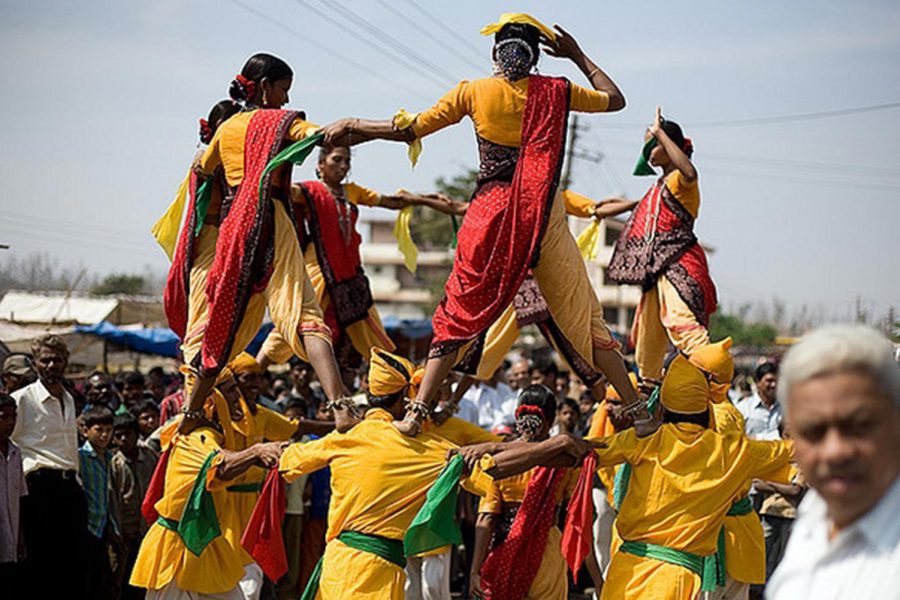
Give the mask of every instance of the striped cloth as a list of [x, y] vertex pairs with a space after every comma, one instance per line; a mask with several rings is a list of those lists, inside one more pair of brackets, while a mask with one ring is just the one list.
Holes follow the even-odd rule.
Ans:
[[102, 538], [107, 524], [111, 522], [109, 495], [110, 477], [110, 464], [107, 458], [98, 454], [88, 440], [79, 450], [80, 469], [79, 473], [87, 502], [88, 512], [88, 529], [96, 538]]

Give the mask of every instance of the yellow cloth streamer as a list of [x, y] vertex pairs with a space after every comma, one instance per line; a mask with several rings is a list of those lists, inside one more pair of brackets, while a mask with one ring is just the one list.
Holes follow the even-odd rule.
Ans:
[[[392, 120], [394, 126], [401, 130], [405, 130], [413, 125], [419, 113], [410, 113], [402, 108], [397, 111]], [[408, 144], [408, 157], [411, 163], [412, 167], [416, 166], [419, 157], [422, 151], [422, 144], [421, 140], [417, 138]]]
[[415, 274], [417, 269], [417, 264], [418, 250], [411, 236], [410, 226], [413, 210], [413, 206], [407, 205], [399, 211], [393, 230], [393, 235], [397, 241], [399, 250], [403, 256], [404, 264], [411, 274]]
[[594, 260], [598, 253], [600, 238], [599, 220], [593, 218], [591, 222], [588, 226], [578, 237], [576, 241], [580, 252], [582, 256], [585, 260]]
[[190, 182], [191, 173], [189, 172], [179, 187], [174, 199], [163, 215], [158, 219], [151, 229], [152, 234], [167, 255], [171, 262], [173, 258], [176, 247]]
[[491, 35], [499, 31], [505, 25], [513, 23], [530, 25], [538, 29], [542, 35], [555, 43], [557, 36], [555, 31], [535, 18], [525, 13], [502, 13], [499, 18], [498, 22], [483, 27], [480, 31], [481, 35]]

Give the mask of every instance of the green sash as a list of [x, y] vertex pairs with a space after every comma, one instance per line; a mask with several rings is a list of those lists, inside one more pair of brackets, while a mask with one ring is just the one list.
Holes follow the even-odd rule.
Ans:
[[195, 211], [196, 219], [196, 224], [194, 232], [194, 236], [199, 236], [201, 230], [204, 225], [211, 198], [212, 186], [212, 176], [204, 181], [196, 191]]
[[263, 173], [260, 179], [260, 186], [259, 195], [263, 198], [263, 186], [266, 180], [266, 175], [283, 164], [287, 163], [300, 164], [306, 159], [324, 137], [323, 133], [317, 133], [303, 139], [289, 146], [280, 152], [267, 164]]
[[221, 534], [221, 531], [212, 495], [206, 488], [207, 474], [218, 452], [211, 452], [204, 462], [195, 480], [180, 520], [177, 526], [177, 531], [186, 547], [194, 554], [199, 556], [208, 544]]
[[[725, 586], [726, 572], [725, 559], [726, 555], [725, 540], [725, 531], [724, 526], [720, 528], [717, 544], [717, 551], [711, 560], [714, 560], [716, 571], [716, 580], [717, 586]], [[752, 501], [746, 496], [733, 503], [726, 514], [729, 517], [742, 516], [753, 512]]]
[[650, 154], [654, 147], [659, 143], [656, 137], [651, 136], [651, 137], [644, 145], [633, 172], [633, 175], [639, 176], [656, 175], [655, 171], [649, 163]]
[[718, 585], [724, 585], [724, 577], [721, 584], [718, 583], [719, 575], [716, 563], [716, 554], [705, 557], [696, 554], [651, 543], [624, 541], [620, 547], [621, 551], [637, 556], [650, 558], [683, 567], [691, 571], [701, 577], [701, 591], [714, 591]]
[[263, 486], [263, 482], [253, 482], [249, 483], [237, 484], [226, 487], [226, 491], [232, 492], [245, 493], [256, 493], [261, 492]]
[[[406, 567], [406, 560], [403, 550], [403, 543], [399, 540], [395, 540], [373, 535], [349, 531], [338, 534], [337, 539], [351, 548], [376, 555], [402, 568]], [[307, 585], [302, 594], [300, 600], [314, 600], [318, 592], [324, 557], [323, 555], [316, 565]]]

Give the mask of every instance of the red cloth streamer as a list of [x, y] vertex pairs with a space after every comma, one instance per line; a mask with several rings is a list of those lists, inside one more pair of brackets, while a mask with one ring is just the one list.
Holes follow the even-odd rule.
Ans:
[[493, 181], [482, 186], [477, 191], [458, 234], [458, 245], [451, 274], [447, 280], [444, 298], [435, 311], [432, 319], [434, 335], [430, 351], [432, 357], [449, 354], [485, 331], [513, 301], [530, 268], [539, 255], [540, 244], [556, 189], [564, 151], [570, 85], [565, 79], [531, 75], [522, 123], [522, 142], [512, 182]]
[[198, 217], [196, 209], [196, 197], [198, 189], [202, 182], [196, 173], [192, 172], [189, 179], [187, 212], [168, 274], [163, 294], [163, 307], [170, 327], [182, 341], [185, 337], [188, 318], [188, 312], [190, 272], [193, 264], [194, 245], [195, 239], [194, 232]]
[[276, 582], [288, 572], [288, 565], [282, 530], [282, 526], [286, 509], [286, 485], [276, 467], [269, 472], [254, 510], [241, 538], [241, 545], [257, 563], [269, 579]]
[[525, 597], [540, 566], [550, 530], [553, 525], [556, 514], [556, 494], [565, 473], [563, 468], [537, 467], [530, 478], [523, 501], [515, 517], [509, 534], [502, 544], [490, 552], [481, 569], [483, 587], [490, 600], [521, 600]]
[[156, 503], [163, 497], [165, 485], [165, 474], [169, 457], [170, 449], [163, 451], [157, 463], [141, 505], [141, 513], [148, 525], [152, 525], [157, 519], [159, 515], [155, 507]]
[[592, 488], [593, 478], [596, 471], [598, 458], [596, 452], [590, 452], [584, 459], [581, 472], [568, 507], [568, 511], [562, 539], [562, 552], [577, 584], [577, 576], [582, 563], [592, 550], [591, 537], [593, 522], [593, 509]]

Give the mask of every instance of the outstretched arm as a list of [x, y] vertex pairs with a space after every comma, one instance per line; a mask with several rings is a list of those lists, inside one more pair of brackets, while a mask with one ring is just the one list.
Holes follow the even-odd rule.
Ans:
[[356, 118], [345, 118], [333, 122], [320, 129], [324, 136], [324, 142], [326, 146], [336, 146], [340, 145], [349, 146], [372, 140], [380, 139], [392, 141], [412, 142], [416, 137], [410, 128], [400, 129], [394, 125], [392, 120], [371, 120]]
[[256, 444], [244, 450], [235, 452], [224, 449], [220, 451], [222, 459], [215, 471], [215, 478], [226, 481], [231, 480], [246, 472], [252, 466], [260, 466], [268, 469], [276, 465], [283, 451], [287, 444], [282, 442], [271, 442], [273, 443]]
[[529, 443], [511, 444], [504, 450], [493, 456], [495, 466], [485, 471], [494, 479], [501, 479], [527, 471], [535, 466], [560, 467], [571, 467], [577, 465], [586, 455], [597, 447], [601, 447], [597, 441], [593, 443], [577, 439], [568, 435], [559, 435], [537, 444]]
[[597, 203], [594, 209], [594, 216], [598, 219], [602, 219], [615, 216], [633, 210], [639, 201], [628, 200], [624, 198], [612, 197], [603, 200]]
[[691, 161], [685, 153], [665, 132], [661, 125], [663, 120], [661, 107], [657, 106], [654, 122], [649, 131], [658, 141], [663, 147], [671, 160], [673, 165], [680, 171], [685, 180], [691, 182], [697, 179], [697, 172]]
[[608, 111], [612, 112], [622, 110], [626, 105], [624, 95], [612, 79], [584, 53], [573, 36], [558, 25], [554, 25], [558, 35], [555, 43], [545, 40], [544, 51], [551, 56], [570, 59], [585, 75], [589, 80], [594, 89], [607, 93], [609, 97]]

